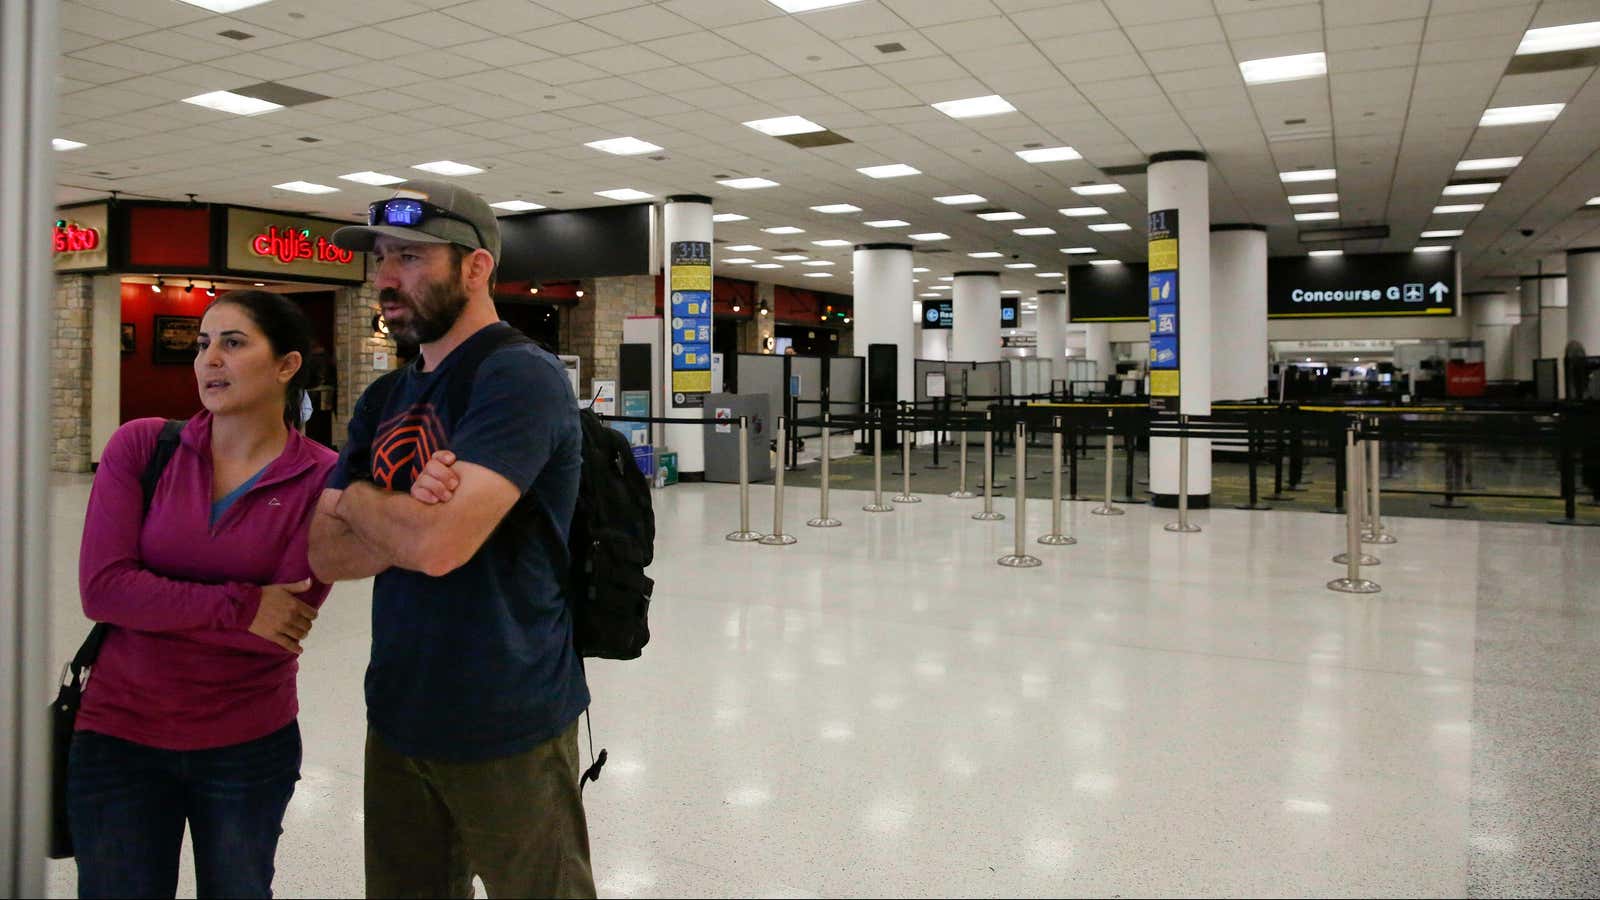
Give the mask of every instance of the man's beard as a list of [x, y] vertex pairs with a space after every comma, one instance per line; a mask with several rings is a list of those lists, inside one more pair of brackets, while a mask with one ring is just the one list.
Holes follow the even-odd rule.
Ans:
[[414, 344], [430, 344], [444, 337], [458, 320], [469, 300], [468, 295], [457, 281], [434, 281], [425, 286], [418, 297], [407, 295], [394, 288], [380, 290], [379, 299], [381, 304], [396, 304], [406, 308], [409, 314], [400, 322], [388, 321], [392, 336], [399, 342]]

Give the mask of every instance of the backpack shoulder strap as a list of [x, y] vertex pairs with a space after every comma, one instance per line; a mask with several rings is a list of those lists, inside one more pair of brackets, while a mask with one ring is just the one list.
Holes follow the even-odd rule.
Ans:
[[530, 339], [516, 329], [504, 323], [497, 322], [486, 327], [480, 339], [476, 336], [460, 349], [464, 355], [454, 363], [446, 390], [451, 416], [458, 418], [465, 410], [471, 399], [471, 392], [478, 370], [486, 359], [496, 351], [507, 346], [533, 343]]
[[[159, 480], [181, 442], [181, 433], [186, 424], [187, 420], [167, 420], [163, 425], [152, 453], [140, 475], [140, 483], [142, 494], [142, 518], [148, 514]], [[68, 666], [76, 682], [83, 669], [92, 667], [110, 630], [108, 623], [101, 622], [95, 624]]]

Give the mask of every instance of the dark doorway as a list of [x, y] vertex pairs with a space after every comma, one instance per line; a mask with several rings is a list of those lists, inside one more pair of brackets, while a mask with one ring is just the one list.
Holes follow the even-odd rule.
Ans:
[[552, 354], [560, 353], [560, 308], [554, 304], [496, 298], [495, 302], [498, 313], [503, 321], [522, 332]]
[[306, 383], [312, 410], [310, 418], [305, 422], [305, 434], [313, 440], [331, 448], [333, 439], [333, 416], [338, 404], [337, 387], [338, 379], [335, 361], [334, 319], [335, 293], [331, 291], [319, 291], [287, 294], [300, 306], [312, 324], [313, 342], [310, 355], [305, 364], [310, 374]]

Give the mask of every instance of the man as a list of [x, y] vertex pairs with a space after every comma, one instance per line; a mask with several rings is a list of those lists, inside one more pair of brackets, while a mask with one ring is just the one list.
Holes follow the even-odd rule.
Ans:
[[[581, 434], [575, 399], [560, 361], [530, 343], [507, 343], [490, 295], [501, 246], [497, 220], [481, 197], [446, 183], [414, 181], [402, 184], [394, 198], [373, 204], [368, 226], [342, 227], [333, 240], [346, 249], [371, 252], [382, 312], [394, 337], [420, 346], [417, 360], [367, 390], [355, 408], [343, 453], [312, 524], [310, 558], [316, 576], [326, 581], [374, 577], [372, 653], [365, 683], [369, 725], [365, 761], [365, 846], [369, 897], [472, 897], [475, 873], [491, 896], [595, 896], [579, 777], [576, 720], [590, 700], [560, 583], [569, 561], [566, 545], [581, 469]], [[453, 382], [453, 369], [478, 361], [469, 392]]]

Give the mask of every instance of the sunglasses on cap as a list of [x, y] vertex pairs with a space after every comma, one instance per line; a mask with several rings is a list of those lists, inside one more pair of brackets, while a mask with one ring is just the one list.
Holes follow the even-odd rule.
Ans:
[[460, 215], [422, 200], [411, 198], [398, 197], [369, 204], [368, 225], [378, 225], [417, 228], [430, 218], [440, 218], [454, 220], [469, 226], [477, 238], [479, 249], [487, 249], [488, 245], [477, 225]]

